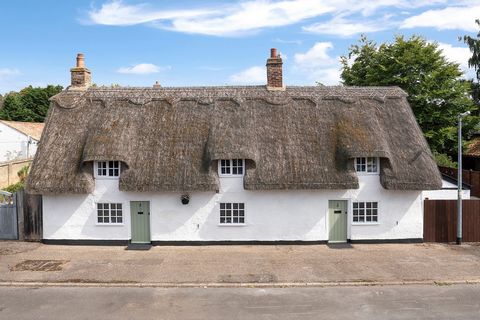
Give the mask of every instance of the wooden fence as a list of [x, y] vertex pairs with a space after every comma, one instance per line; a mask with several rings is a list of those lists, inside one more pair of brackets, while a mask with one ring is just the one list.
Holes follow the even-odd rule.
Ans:
[[[457, 215], [457, 200], [424, 200], [424, 242], [456, 242]], [[480, 242], [480, 200], [462, 200], [462, 239], [466, 242]]]
[[[480, 197], [480, 171], [466, 170], [462, 170], [463, 176], [462, 174], [463, 183], [470, 185], [471, 189], [470, 190], [470, 194], [471, 196]], [[439, 166], [439, 168], [440, 172], [457, 180], [457, 174], [458, 176], [457, 170], [456, 168], [452, 168]]]

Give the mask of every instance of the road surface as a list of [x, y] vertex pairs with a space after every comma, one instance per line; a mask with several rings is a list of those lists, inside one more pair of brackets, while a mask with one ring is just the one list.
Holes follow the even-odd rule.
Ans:
[[0, 319], [178, 319], [316, 319], [383, 319], [480, 319], [480, 285], [451, 285], [447, 286], [415, 285], [406, 286], [384, 286], [305, 288], [180, 288], [53, 287], [30, 288], [20, 287], [0, 287]]

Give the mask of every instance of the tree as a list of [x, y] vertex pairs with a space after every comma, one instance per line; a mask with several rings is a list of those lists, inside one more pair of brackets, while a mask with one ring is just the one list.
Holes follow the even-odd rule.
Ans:
[[45, 88], [28, 86], [19, 92], [9, 92], [4, 98], [3, 107], [0, 111], [0, 119], [7, 120], [33, 122], [43, 122], [49, 107], [49, 98], [63, 90], [62, 86], [49, 85]]
[[[370, 86], [398, 86], [408, 93], [408, 100], [428, 142], [434, 154], [453, 156], [456, 152], [457, 115], [462, 112], [477, 109], [470, 98], [470, 83], [461, 80], [462, 74], [458, 64], [447, 61], [437, 44], [428, 42], [423, 37], [413, 36], [407, 40], [402, 36], [396, 36], [394, 43], [384, 43], [379, 46], [362, 35], [359, 45], [354, 45], [350, 47], [348, 55], [341, 57], [342, 69], [341, 77], [345, 85]], [[465, 121], [464, 134], [468, 135], [476, 120], [469, 116]]]
[[[472, 80], [472, 96], [476, 104], [480, 106], [480, 30], [474, 38], [468, 35], [463, 35], [465, 36], [459, 38], [459, 40], [463, 40], [464, 43], [467, 44], [472, 54], [468, 61], [468, 66], [475, 69], [476, 75], [476, 82]], [[480, 27], [480, 19], [475, 20], [476, 24]]]
[[[480, 82], [480, 30], [475, 38], [468, 35], [464, 35], [463, 38], [464, 43], [468, 45], [469, 48], [473, 55], [469, 58], [468, 63], [469, 67], [471, 67], [475, 69], [476, 73], [477, 82]], [[480, 27], [480, 19], [476, 19], [478, 20], [475, 20], [476, 24]]]

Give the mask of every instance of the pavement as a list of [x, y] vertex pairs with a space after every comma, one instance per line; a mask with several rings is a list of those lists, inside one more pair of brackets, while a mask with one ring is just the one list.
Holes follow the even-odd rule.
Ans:
[[5, 241], [0, 241], [0, 285], [61, 285], [116, 286], [194, 287], [211, 286], [222, 287], [241, 286], [274, 287], [307, 286], [426, 284], [480, 283], [480, 244], [453, 245], [424, 243], [420, 244], [360, 244], [333, 246], [323, 245], [266, 245], [262, 246], [240, 245], [216, 246], [156, 246], [147, 251], [125, 250], [124, 246], [79, 246], [45, 245], [40, 243]]
[[427, 286], [423, 285], [405, 286], [332, 287], [254, 288], [134, 288], [50, 287], [0, 287], [0, 319], [67, 319], [71, 320], [86, 319], [166, 319], [180, 319], [184, 320], [203, 319], [217, 320], [230, 319], [254, 320], [343, 319], [371, 320], [454, 319], [479, 319], [480, 309], [480, 285]]

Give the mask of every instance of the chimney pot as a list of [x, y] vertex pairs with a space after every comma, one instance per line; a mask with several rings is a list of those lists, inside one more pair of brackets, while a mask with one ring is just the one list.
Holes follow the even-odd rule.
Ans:
[[78, 53], [77, 55], [76, 62], [77, 60], [76, 67], [79, 68], [83, 68], [85, 67], [84, 60], [84, 55], [82, 53]]
[[273, 58], [276, 58], [277, 56], [277, 49], [275, 48], [271, 48], [271, 56], [269, 57]]

